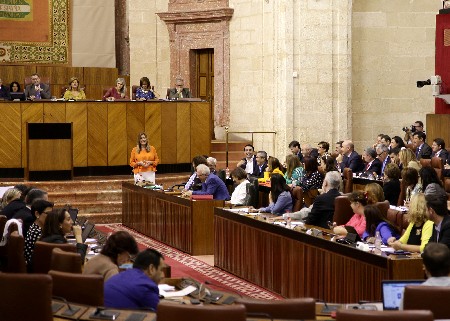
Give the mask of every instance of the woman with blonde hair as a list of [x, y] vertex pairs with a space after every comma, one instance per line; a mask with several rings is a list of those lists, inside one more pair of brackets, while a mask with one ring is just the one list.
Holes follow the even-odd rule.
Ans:
[[420, 163], [418, 162], [414, 153], [411, 149], [406, 148], [399, 151], [399, 158], [400, 162], [399, 167], [402, 170], [408, 167], [410, 167], [414, 168], [418, 171], [421, 167]]
[[301, 181], [304, 175], [304, 170], [297, 155], [289, 154], [286, 158], [286, 172], [284, 175], [287, 184], [293, 184], [291, 185], [296, 187], [297, 183]]
[[69, 89], [67, 89], [63, 96], [64, 100], [82, 100], [86, 99], [86, 95], [85, 95], [84, 91], [79, 88], [79, 79], [76, 77], [71, 77], [69, 81]]
[[395, 240], [395, 238], [391, 238], [387, 241], [390, 246], [396, 250], [401, 250], [413, 252], [422, 252], [432, 236], [434, 222], [428, 219], [427, 214], [427, 209], [425, 197], [424, 193], [418, 193], [413, 196], [409, 207], [408, 218], [409, 224], [404, 234], [399, 240]]
[[135, 183], [145, 180], [147, 182], [155, 183], [155, 177], [156, 167], [159, 163], [159, 159], [155, 147], [149, 144], [147, 134], [143, 132], [138, 134], [137, 142], [137, 146], [133, 148], [130, 158], [130, 165], [133, 169]]
[[1, 203], [1, 208], [4, 209], [8, 204], [14, 200], [19, 199], [21, 196], [21, 191], [17, 189], [13, 188], [8, 188], [3, 195]]
[[117, 99], [130, 99], [127, 95], [127, 90], [126, 83], [124, 78], [117, 78], [115, 83], [116, 83], [115, 87], [113, 87], [109, 89], [108, 90], [103, 97], [104, 102], [105, 101], [114, 101]]
[[375, 183], [370, 183], [372, 184], [367, 184], [364, 189], [365, 192], [367, 192], [369, 198], [369, 202], [370, 204], [374, 204], [378, 202], [382, 202], [386, 200], [385, 199], [383, 189], [379, 184]]
[[280, 162], [277, 158], [270, 156], [268, 160], [268, 165], [264, 173], [264, 177], [258, 179], [258, 182], [262, 182], [263, 183], [269, 181], [272, 174], [279, 174], [282, 176], [284, 175], [282, 171], [282, 167]]

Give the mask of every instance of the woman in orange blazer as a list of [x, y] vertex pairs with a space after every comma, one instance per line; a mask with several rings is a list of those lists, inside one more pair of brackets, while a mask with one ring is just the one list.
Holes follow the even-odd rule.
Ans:
[[156, 167], [159, 163], [159, 159], [155, 147], [148, 144], [148, 136], [143, 132], [139, 134], [137, 140], [137, 146], [133, 148], [131, 152], [130, 161], [130, 165], [133, 169], [135, 183], [145, 180], [147, 182], [155, 183], [155, 177]]

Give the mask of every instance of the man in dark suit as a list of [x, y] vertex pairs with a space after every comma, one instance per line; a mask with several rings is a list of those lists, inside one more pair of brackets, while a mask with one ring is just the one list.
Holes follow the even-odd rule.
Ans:
[[450, 215], [448, 214], [447, 203], [447, 198], [446, 193], [443, 192], [439, 193], [427, 194], [425, 195], [427, 210], [427, 215], [430, 220], [434, 222], [434, 228], [432, 236], [429, 242], [441, 243], [447, 245], [450, 249]]
[[384, 173], [385, 168], [387, 164], [391, 163], [391, 160], [389, 154], [389, 150], [387, 146], [383, 144], [379, 144], [378, 146], [377, 144], [376, 150], [377, 156], [381, 163], [381, 175], [385, 174]]
[[352, 141], [348, 140], [347, 140], [342, 143], [342, 151], [343, 157], [342, 161], [339, 166], [340, 166], [342, 173], [346, 167], [351, 169], [353, 173], [361, 172], [364, 168], [364, 164], [361, 157], [360, 156], [355, 150], [354, 152], [354, 145]]
[[25, 94], [26, 98], [31, 100], [46, 99], [50, 99], [51, 97], [50, 86], [41, 82], [40, 77], [37, 73], [31, 75], [31, 78], [32, 84], [28, 85], [25, 90]]
[[323, 184], [322, 188], [324, 193], [316, 197], [314, 201], [313, 206], [309, 214], [304, 220], [306, 224], [318, 226], [324, 228], [329, 228], [327, 221], [333, 222], [334, 206], [335, 198], [340, 195], [339, 190], [342, 180], [340, 173], [336, 171], [331, 171], [326, 174]]
[[176, 78], [175, 88], [170, 88], [168, 94], [168, 99], [173, 99], [190, 98], [192, 97], [189, 88], [184, 88], [184, 80], [181, 78]]
[[439, 157], [443, 159], [445, 165], [446, 162], [447, 163], [449, 155], [448, 151], [445, 148], [445, 141], [441, 138], [435, 138], [433, 142], [431, 147], [432, 149], [432, 157]]
[[197, 176], [202, 182], [202, 189], [195, 191], [188, 191], [184, 193], [187, 195], [213, 195], [213, 199], [218, 200], [229, 200], [230, 196], [227, 188], [224, 182], [216, 175], [211, 174], [208, 166], [203, 164], [199, 164], [196, 169]]
[[11, 99], [10, 94], [9, 88], [8, 87], [3, 85], [2, 79], [0, 79], [0, 99], [9, 100]]
[[248, 144], [244, 147], [244, 151], [245, 157], [238, 162], [237, 167], [240, 167], [245, 170], [248, 175], [252, 175], [256, 176], [258, 170], [257, 169], [257, 162], [256, 158], [254, 154], [254, 146], [250, 144]]
[[415, 132], [413, 135], [413, 144], [416, 148], [416, 157], [418, 161], [423, 158], [424, 159], [430, 159], [432, 154], [432, 150], [430, 146], [425, 142], [426, 138], [426, 134], [422, 132]]
[[366, 164], [364, 170], [363, 168], [362, 175], [365, 176], [369, 176], [369, 174], [373, 175], [374, 172], [378, 176], [382, 175], [381, 174], [382, 163], [381, 162], [377, 157], [377, 153], [374, 148], [368, 147], [364, 152], [362, 156]]
[[251, 176], [255, 176], [259, 178], [263, 178], [264, 177], [264, 173], [268, 165], [267, 154], [265, 151], [258, 151], [256, 155], [256, 159], [257, 165], [255, 170], [254, 168], [253, 175]]
[[303, 160], [303, 156], [301, 152], [300, 142], [299, 144], [299, 142], [294, 140], [295, 141], [291, 141], [288, 147], [289, 147], [292, 153], [292, 154], [297, 155], [301, 163]]

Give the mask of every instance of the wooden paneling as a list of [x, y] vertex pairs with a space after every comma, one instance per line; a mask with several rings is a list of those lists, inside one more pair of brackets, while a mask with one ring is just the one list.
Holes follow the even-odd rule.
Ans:
[[2, 65], [0, 72], [0, 76], [2, 80], [4, 85], [9, 85], [11, 82], [16, 81], [20, 84], [22, 92], [24, 89], [24, 79], [32, 74], [36, 72], [36, 66], [29, 65], [21, 66]]
[[88, 131], [87, 135], [88, 141], [88, 166], [107, 166], [107, 130], [108, 128], [107, 123], [107, 119], [108, 107], [106, 103], [101, 104], [97, 103], [88, 103], [87, 109], [88, 111]]
[[165, 143], [161, 150], [161, 159], [166, 163], [177, 163], [177, 126], [175, 126], [177, 117], [177, 104], [175, 103], [173, 104], [169, 104], [164, 106], [164, 112], [161, 113], [161, 136]]
[[26, 167], [26, 131], [27, 133], [26, 123], [43, 123], [43, 103], [30, 102], [21, 104], [22, 122], [21, 120], [22, 128], [22, 167]]
[[66, 117], [65, 112], [66, 114], [65, 103], [48, 102], [44, 102], [43, 105], [43, 112], [44, 110], [43, 118], [43, 122], [46, 123], [58, 123], [65, 122]]
[[22, 145], [21, 147], [22, 136], [21, 115], [20, 104], [18, 105], [14, 102], [8, 103], [4, 102], [1, 107], [2, 115], [0, 118], [0, 126], [1, 130], [0, 139], [0, 168], [20, 168], [22, 164], [21, 153], [22, 155]]
[[450, 141], [450, 114], [426, 114], [426, 128], [427, 142], [430, 146], [435, 138], [442, 138], [446, 143], [448, 149]]
[[55, 139], [51, 140], [45, 139], [40, 140], [30, 140], [29, 145], [29, 157], [30, 161], [28, 169], [30, 171], [39, 171], [62, 170], [72, 170], [72, 155], [71, 151], [72, 143], [70, 139]]
[[107, 113], [108, 121], [108, 166], [122, 165], [127, 163], [128, 160], [127, 155], [128, 151], [127, 146], [127, 136], [126, 127], [127, 123], [126, 119], [127, 111], [127, 104], [124, 102], [117, 102], [108, 104], [108, 115]]
[[189, 103], [177, 103], [177, 126], [176, 130], [177, 136], [176, 144], [177, 158], [177, 163], [190, 163], [192, 159], [190, 153], [190, 148], [191, 132], [190, 134], [191, 122], [190, 115], [191, 109]]
[[118, 77], [118, 70], [115, 68], [97, 68], [84, 68], [84, 83], [87, 85], [96, 85], [100, 84], [107, 85], [109, 84], [114, 87], [115, 81]]
[[87, 157], [88, 153], [87, 144], [88, 141], [87, 136], [87, 103], [83, 102], [78, 102], [76, 103], [66, 103], [66, 122], [72, 122], [73, 124], [72, 131], [73, 129], [73, 167], [87, 167]]
[[[162, 159], [162, 146], [163, 142], [162, 129], [162, 117], [161, 115], [163, 112], [161, 103], [145, 103], [145, 117], [144, 115], [145, 123], [145, 130], [144, 130], [147, 134], [150, 145], [154, 146], [156, 150], [161, 163], [168, 163]], [[164, 103], [164, 113], [166, 107]], [[164, 139], [164, 145], [166, 142], [164, 137]], [[137, 133], [136, 136], [137, 139]]]
[[[127, 135], [126, 142], [127, 140], [128, 162], [132, 149], [138, 144], [137, 138], [139, 133], [145, 131], [145, 103], [140, 104], [136, 104], [133, 102], [131, 103], [127, 103], [126, 109], [127, 109], [126, 117]], [[155, 146], [153, 139], [149, 137], [151, 145]], [[160, 142], [159, 145], [160, 148]]]
[[192, 103], [191, 106], [191, 155], [191, 159], [196, 156], [201, 155], [210, 155], [210, 146], [211, 142], [210, 137], [210, 133], [211, 129], [209, 104], [201, 103]]

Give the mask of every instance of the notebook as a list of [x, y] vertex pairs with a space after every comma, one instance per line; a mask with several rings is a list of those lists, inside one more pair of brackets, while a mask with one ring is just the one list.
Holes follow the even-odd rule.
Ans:
[[405, 286], [410, 285], [418, 285], [422, 284], [425, 280], [382, 280], [382, 292], [383, 310], [399, 310], [401, 303], [403, 300], [404, 290]]

